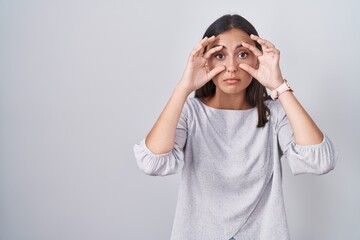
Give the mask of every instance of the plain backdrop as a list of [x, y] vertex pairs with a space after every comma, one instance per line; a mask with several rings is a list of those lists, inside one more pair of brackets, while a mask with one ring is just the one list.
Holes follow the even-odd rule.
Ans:
[[238, 13], [253, 23], [262, 37], [271, 40], [280, 50], [283, 75], [289, 80], [298, 98], [323, 131], [336, 143], [339, 151], [339, 159], [335, 170], [324, 176], [301, 175], [295, 177], [291, 173], [287, 163], [283, 161], [283, 184], [290, 231], [294, 240], [319, 240], [360, 239], [360, 169], [359, 146], [360, 32], [359, 0], [245, 1], [238, 0], [218, 1], [169, 1], [165, 0], [139, 1], [31, 0], [0, 0], [0, 240], [7, 240], [112, 240], [169, 239], [175, 210], [180, 176], [156, 177], [147, 176], [138, 169], [133, 154], [133, 145], [145, 137], [157, 118], [180, 78], [190, 52], [210, 24], [223, 14]]

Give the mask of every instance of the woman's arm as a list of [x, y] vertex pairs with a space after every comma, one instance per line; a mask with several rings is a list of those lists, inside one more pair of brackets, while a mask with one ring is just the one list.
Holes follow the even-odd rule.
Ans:
[[206, 36], [193, 50], [190, 54], [186, 68], [180, 81], [177, 85], [170, 99], [153, 127], [146, 138], [145, 143], [149, 150], [156, 154], [161, 154], [169, 152], [173, 149], [175, 138], [176, 128], [185, 102], [189, 94], [204, 85], [216, 75], [226, 68], [223, 66], [219, 66], [209, 71], [206, 67], [207, 60], [214, 52], [221, 50], [222, 46], [215, 47], [204, 53], [206, 47], [216, 39], [215, 37], [207, 38]]
[[280, 102], [284, 109], [288, 119], [292, 127], [294, 133], [295, 143], [301, 145], [309, 145], [320, 144], [323, 140], [323, 134], [312, 119], [299, 102], [293, 94], [292, 92], [288, 91], [280, 95], [279, 98]]
[[176, 129], [184, 104], [189, 93], [178, 85], [175, 89], [170, 99], [153, 127], [147, 136], [145, 141], [146, 145], [153, 153], [157, 154], [161, 154], [169, 152], [173, 149], [174, 142]]
[[[240, 64], [239, 67], [250, 73], [255, 78], [264, 86], [270, 90], [274, 90], [284, 82], [279, 66], [280, 54], [279, 50], [275, 48], [273, 44], [266, 40], [262, 39], [255, 35], [251, 35], [251, 38], [262, 46], [263, 53], [254, 46], [247, 43], [243, 43], [243, 46], [248, 48], [254, 54], [258, 57], [258, 68], [255, 69], [246, 64]], [[292, 92], [288, 91], [279, 96], [279, 100], [284, 109], [294, 132], [295, 143], [301, 145], [312, 145], [321, 143], [323, 139], [323, 134], [308, 114], [301, 105]]]

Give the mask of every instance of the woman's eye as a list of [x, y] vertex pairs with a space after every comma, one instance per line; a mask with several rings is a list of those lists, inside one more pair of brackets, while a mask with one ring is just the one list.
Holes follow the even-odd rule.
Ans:
[[217, 59], [221, 60], [225, 58], [225, 55], [220, 53], [216, 54], [213, 56]]
[[249, 54], [246, 52], [240, 52], [238, 56], [238, 57], [242, 59], [246, 58]]

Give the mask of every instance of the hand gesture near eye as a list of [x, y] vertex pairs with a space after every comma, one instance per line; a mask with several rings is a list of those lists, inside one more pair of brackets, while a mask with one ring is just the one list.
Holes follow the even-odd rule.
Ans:
[[246, 71], [259, 81], [262, 85], [271, 90], [275, 89], [284, 82], [281, 72], [279, 64], [280, 56], [280, 51], [270, 42], [259, 37], [255, 35], [250, 35], [251, 39], [259, 43], [262, 47], [263, 52], [254, 46], [247, 43], [242, 43], [242, 45], [250, 50], [258, 59], [258, 68], [254, 68], [247, 64], [243, 63], [240, 64], [239, 67]]
[[173, 149], [175, 141], [176, 130], [183, 107], [188, 96], [191, 92], [196, 90], [206, 84], [211, 79], [225, 69], [225, 66], [219, 66], [214, 68], [210, 71], [207, 65], [208, 59], [217, 51], [221, 50], [222, 46], [212, 48], [204, 53], [206, 47], [213, 42], [217, 38], [213, 37], [208, 38], [206, 37], [194, 48], [189, 57], [188, 62], [181, 80], [177, 85], [172, 95], [158, 119], [146, 138], [146, 145], [153, 153], [158, 154], [167, 153]]
[[189, 94], [194, 91], [200, 88], [204, 85], [211, 79], [218, 74], [224, 70], [225, 70], [225, 66], [218, 66], [214, 68], [210, 71], [207, 65], [208, 59], [216, 52], [221, 50], [223, 46], [218, 46], [210, 49], [204, 53], [205, 50], [208, 45], [215, 41], [216, 38], [213, 36], [209, 38], [207, 36], [199, 42], [199, 43], [193, 50], [190, 54], [186, 67], [179, 85]]

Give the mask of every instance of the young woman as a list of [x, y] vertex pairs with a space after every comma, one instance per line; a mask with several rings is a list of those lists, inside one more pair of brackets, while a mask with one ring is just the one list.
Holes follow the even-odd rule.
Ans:
[[[206, 31], [203, 38], [190, 54], [186, 68], [171, 97], [159, 118], [144, 141], [134, 147], [135, 155], [139, 166], [146, 174], [162, 176], [182, 172], [178, 201], [171, 239], [175, 240], [224, 239], [274, 239], [278, 240], [289, 239], [282, 189], [281, 158], [286, 159], [294, 175], [305, 173], [324, 174], [333, 169], [336, 161], [336, 152], [330, 139], [323, 134], [297, 100], [287, 81], [282, 76], [279, 65], [280, 53], [272, 43], [259, 37], [254, 27], [245, 19], [238, 15], [225, 15], [215, 21]], [[195, 90], [195, 98], [187, 97]], [[266, 88], [271, 90], [271, 99], [267, 93]]]

